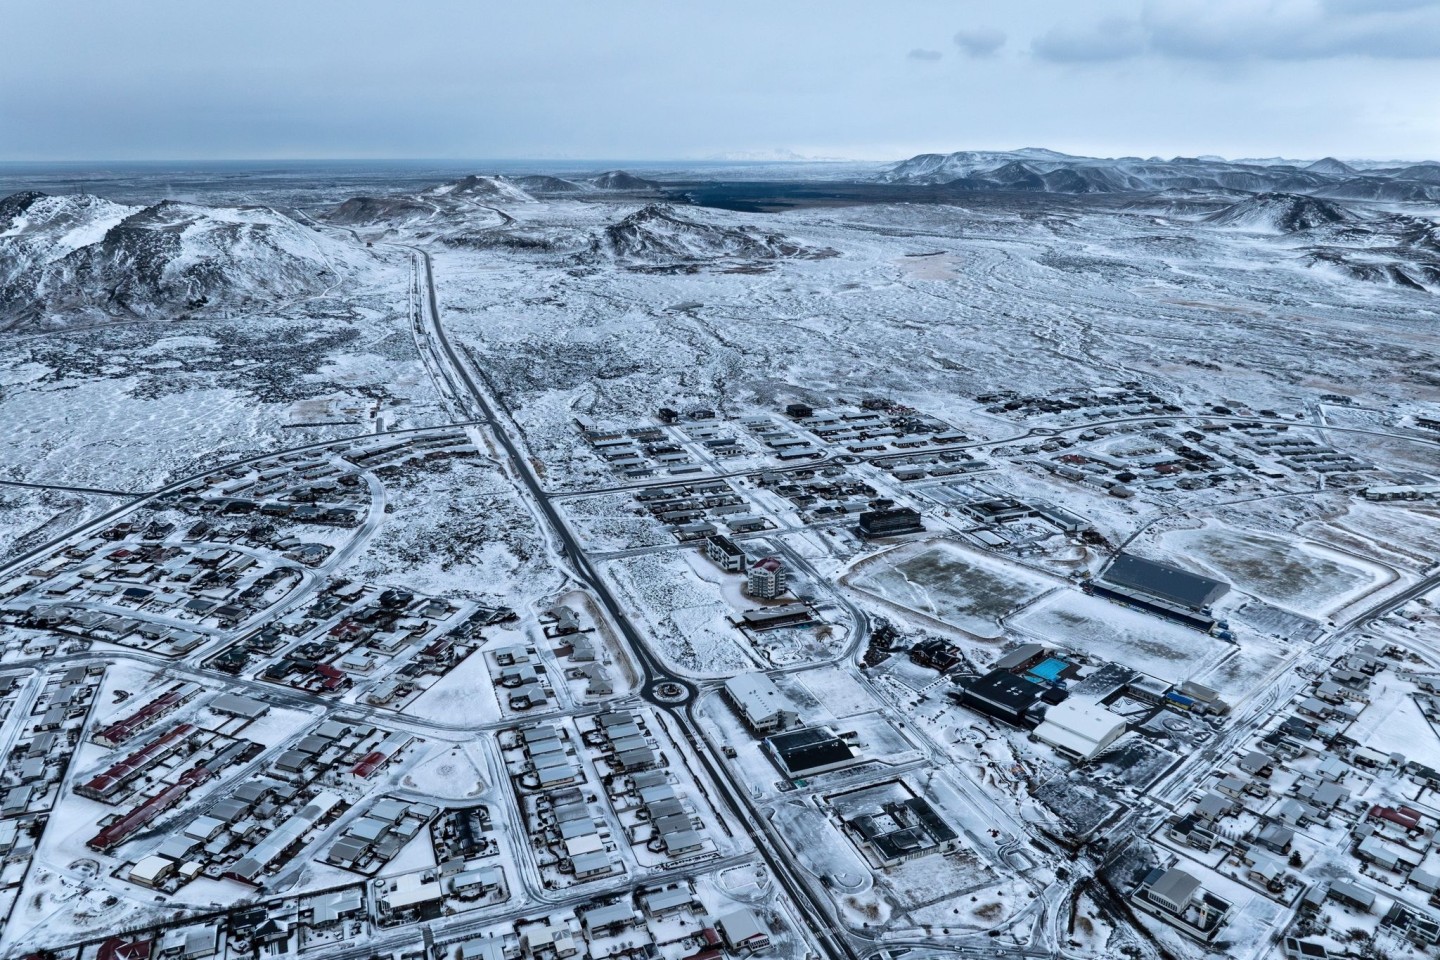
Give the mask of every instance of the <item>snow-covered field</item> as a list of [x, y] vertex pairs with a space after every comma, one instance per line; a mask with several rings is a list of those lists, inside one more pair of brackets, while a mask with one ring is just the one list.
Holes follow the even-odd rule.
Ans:
[[[693, 728], [682, 712], [644, 710], [645, 736], [725, 860], [682, 867], [710, 912], [754, 904], [785, 958], [807, 951], [794, 905], [756, 862], [747, 832], [721, 815], [711, 762], [759, 806], [842, 923], [877, 941], [962, 940], [967, 954], [990, 947], [984, 932], [1099, 958], [1131, 953], [1137, 936], [1098, 896], [1071, 896], [1094, 851], [1059, 852], [1057, 836], [1156, 821], [1147, 790], [1175, 799], [1201, 783], [1165, 779], [1196, 757], [1228, 764], [1241, 725], [1267, 722], [1287, 709], [1274, 691], [1320, 670], [1359, 637], [1402, 650], [1346, 736], [1440, 768], [1440, 747], [1409, 669], [1440, 669], [1433, 595], [1346, 633], [1328, 625], [1431, 573], [1440, 522], [1433, 502], [1363, 503], [1363, 487], [1437, 482], [1437, 445], [1416, 418], [1440, 415], [1434, 364], [1435, 295], [1318, 249], [1393, 214], [1416, 252], [1435, 244], [1433, 203], [1359, 213], [1305, 201], [1033, 195], [951, 191], [938, 203], [798, 203], [777, 213], [692, 205], [651, 185], [533, 193], [518, 179], [469, 177], [435, 190], [359, 198], [333, 211], [41, 198], [1, 228], [0, 479], [95, 488], [95, 492], [0, 487], [0, 546], [12, 554], [57, 538], [136, 495], [248, 456], [476, 416], [449, 368], [469, 370], [498, 420], [416, 448], [409, 460], [298, 468], [247, 504], [218, 502], [235, 474], [197, 481], [207, 500], [150, 511], [115, 546], [61, 547], [0, 585], [12, 597], [45, 597], [44, 577], [76, 578], [53, 595], [97, 601], [160, 582], [227, 602], [238, 580], [174, 548], [204, 518], [217, 545], [288, 532], [341, 551], [283, 602], [281, 646], [245, 664], [234, 684], [274, 705], [248, 733], [273, 748], [325, 714], [424, 739], [369, 780], [337, 767], [323, 781], [360, 801], [348, 819], [383, 792], [489, 809], [512, 897], [494, 913], [510, 925], [562, 871], [546, 838], [527, 836], [492, 732], [505, 716], [522, 728], [553, 722], [570, 732], [561, 754], [584, 759], [583, 792], [622, 797], [624, 772], [578, 735], [593, 714], [632, 709], [639, 677], [601, 601], [606, 590], [664, 666], [698, 684]], [[1089, 768], [955, 701], [955, 681], [1026, 639], [1214, 689], [1236, 708], [1223, 719], [1128, 699], [1113, 705], [1138, 724]], [[108, 874], [127, 855], [159, 848], [158, 832], [111, 858], [84, 847], [110, 806], [64, 792], [2, 943], [15, 948], [152, 922], [175, 907], [249, 899], [254, 891], [212, 873], [166, 901]], [[296, 682], [255, 681], [279, 657], [327, 659], [329, 637], [411, 630], [430, 596], [451, 600], [450, 630], [479, 606], [513, 608], [519, 619], [475, 628], [474, 651], [397, 712], [368, 704], [368, 678], [338, 695]], [[638, 486], [675, 484], [719, 480], [715, 491], [671, 493], [715, 522], [761, 512], [766, 530], [735, 535], [750, 556], [774, 552], [789, 564], [792, 593], [813, 602], [825, 624], [747, 636], [729, 620], [758, 603], [728, 574], [637, 506]], [[827, 815], [824, 797], [896, 777], [918, 786], [961, 835], [957, 853], [873, 870]], [[1235, 644], [1081, 592], [1072, 582], [1130, 547], [1227, 580]], [[791, 783], [713, 681], [768, 670], [805, 723], [851, 736], [866, 762]], [[922, 459], [952, 471], [907, 481], [897, 464], [855, 454], [871, 436], [828, 440], [792, 404], [897, 422], [879, 447], [926, 450], [934, 420], [964, 436]], [[114, 721], [159, 689], [162, 668], [137, 646], [93, 648], [113, 661], [90, 722]], [[638, 815], [620, 798], [600, 819], [624, 871], [584, 888], [622, 903], [661, 852], [623, 834]], [[531, 646], [551, 700], [527, 714], [497, 700], [498, 650]], [[1264, 948], [1283, 911], [1208, 866], [1194, 868], [1242, 908], [1224, 940]], [[275, 503], [322, 502], [321, 474], [358, 491], [359, 527], [291, 524]], [[922, 508], [927, 534], [895, 545], [859, 540], [853, 513], [888, 501]], [[260, 637], [264, 615], [231, 629], [207, 619], [205, 647], [167, 667], [221, 688], [211, 656]], [[355, 879], [304, 851], [272, 876], [287, 895]], [[523, 475], [529, 469], [586, 553], [566, 564]], [[968, 662], [947, 676], [908, 659], [910, 643], [952, 639]], [[555, 653], [570, 642], [543, 613], [557, 601], [574, 608], [597, 659]], [[1396, 771], [1350, 779], [1368, 800], [1412, 801], [1414, 787]], [[414, 246], [430, 254], [447, 353], [426, 314]], [[615, 468], [590, 443], [610, 431], [654, 448]], [[48, 612], [6, 607], [6, 634], [40, 641]], [[409, 838], [387, 871], [429, 869], [436, 859], [425, 837]], [[75, 769], [91, 773], [122, 753], [79, 740]], [[381, 676], [419, 672], [421, 651], [407, 649]], [[341, 577], [373, 588], [351, 607], [338, 602]], [[815, 460], [781, 459], [794, 436], [818, 446]], [[1171, 929], [1152, 937], [1177, 957], [1195, 954]], [[281, 536], [246, 577], [281, 563]], [[789, 479], [817, 485], [813, 499], [781, 493]], [[521, 462], [509, 464], [492, 428], [516, 442]], [[893, 646], [866, 649], [883, 616]], [[29, 670], [34, 655], [12, 643], [6, 658]], [[660, 953], [675, 960], [703, 947], [675, 942]], [[689, 735], [716, 748], [702, 765]], [[1325, 877], [1353, 870], [1335, 853]], [[162, 828], [190, 820], [190, 800]], [[3, 729], [33, 721], [15, 708]]]
[[1148, 675], [1175, 682], [1191, 677], [1225, 651], [1227, 644], [1202, 632], [1096, 597], [1071, 590], [1048, 597], [1014, 617], [1010, 625], [1027, 635], [1064, 649], [1074, 650], [1096, 658], [1126, 665]]
[[1014, 565], [965, 549], [950, 540], [921, 546], [901, 548], [869, 561], [847, 579], [850, 584], [880, 598], [934, 618], [982, 638], [1000, 635], [1000, 619], [1053, 586], [1038, 576]]
[[1163, 539], [1172, 555], [1187, 557], [1209, 573], [1230, 581], [1239, 589], [1312, 618], [1322, 618], [1388, 580], [1383, 568], [1356, 560], [1312, 542], [1278, 537], [1260, 532], [1209, 525], [1203, 529], [1173, 531]]

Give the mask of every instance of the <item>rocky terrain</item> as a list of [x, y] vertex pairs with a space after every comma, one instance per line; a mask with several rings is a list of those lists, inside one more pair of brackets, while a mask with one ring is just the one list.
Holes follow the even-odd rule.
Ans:
[[268, 207], [213, 207], [166, 201], [142, 208], [125, 208], [91, 196], [50, 197], [23, 193], [5, 200], [0, 212], [0, 323], [36, 327], [137, 319], [166, 319], [197, 311], [213, 313], [288, 302], [321, 294], [364, 269], [372, 259], [362, 247], [320, 232]]

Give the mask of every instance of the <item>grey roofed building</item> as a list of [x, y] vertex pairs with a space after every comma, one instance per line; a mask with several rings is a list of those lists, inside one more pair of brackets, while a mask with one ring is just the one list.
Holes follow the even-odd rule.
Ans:
[[1025, 643], [998, 659], [993, 666], [994, 669], [1009, 671], [1018, 667], [1044, 652], [1044, 645], [1037, 643]]
[[293, 749], [284, 751], [275, 759], [275, 766], [279, 769], [286, 772], [298, 772], [313, 759], [310, 754]]
[[1150, 560], [1126, 553], [1118, 553], [1101, 575], [1102, 579], [1111, 584], [1156, 598], [1187, 609], [1196, 611], [1209, 606], [1229, 592], [1229, 585], [1217, 580], [1191, 573], [1173, 565]]
[[556, 823], [556, 830], [562, 840], [569, 840], [579, 836], [586, 836], [597, 832], [593, 819], [587, 815], [584, 819], [575, 819], [560, 821]]
[[1237, 764], [1242, 771], [1250, 774], [1264, 776], [1269, 775], [1263, 772], [1273, 767], [1273, 760], [1267, 755], [1259, 751], [1252, 750], [1238, 760]]
[[648, 746], [647, 739], [637, 733], [612, 739], [610, 746], [613, 753], [622, 754], [628, 751], [640, 749]]
[[1145, 886], [1145, 895], [1152, 901], [1177, 914], [1183, 913], [1186, 907], [1193, 899], [1201, 884], [1197, 878], [1178, 868], [1170, 868], [1152, 881], [1148, 880]]
[[331, 745], [331, 741], [324, 738], [313, 735], [308, 735], [301, 738], [295, 745], [295, 749], [308, 754], [317, 754], [321, 753]]
[[366, 816], [351, 824], [345, 834], [361, 841], [372, 843], [378, 841], [388, 834], [391, 828], [392, 824], [382, 819]]
[[760, 948], [769, 943], [769, 932], [763, 927], [753, 911], [747, 908], [742, 907], [719, 918], [716, 924], [726, 943], [732, 950], [747, 947]]
[[645, 809], [652, 820], [656, 820], [684, 814], [684, 803], [676, 797], [664, 798], [645, 805]]
[[210, 708], [213, 712], [251, 719], [255, 719], [263, 715], [269, 710], [269, 706], [261, 701], [231, 693], [226, 693], [215, 698], [210, 704]]
[[350, 725], [334, 720], [326, 720], [319, 725], [315, 731], [315, 735], [331, 740], [336, 740], [345, 735], [351, 729]]
[[1276, 823], [1271, 823], [1263, 827], [1256, 838], [1256, 843], [1276, 853], [1288, 853], [1293, 842], [1295, 834], [1293, 829]]
[[582, 927], [587, 930], [612, 930], [631, 925], [635, 922], [636, 918], [633, 909], [625, 902], [615, 904], [599, 906], [579, 911]]
[[641, 894], [640, 901], [646, 915], [653, 918], [661, 917], [690, 906], [694, 901], [694, 894], [687, 886], [683, 885], [671, 889], [647, 891]]
[[1233, 809], [1233, 803], [1230, 799], [1215, 792], [1209, 792], [1196, 804], [1195, 812], [1203, 818], [1212, 820], [1229, 815]]
[[228, 823], [238, 819], [249, 811], [249, 803], [240, 799], [229, 797], [218, 802], [210, 811], [211, 815]]
[[339, 864], [352, 864], [359, 860], [370, 849], [370, 844], [363, 840], [350, 836], [339, 838], [332, 846], [326, 858], [329, 862]]
[[691, 828], [664, 835], [662, 839], [668, 856], [682, 856], [703, 849], [704, 841], [703, 835]]
[[644, 788], [639, 791], [640, 802], [647, 807], [660, 801], [677, 799], [677, 795], [671, 784], [666, 783]]
[[632, 787], [637, 790], [668, 783], [669, 775], [666, 771], [660, 770], [637, 771], [630, 776]]
[[577, 855], [572, 860], [572, 865], [576, 879], [585, 879], [596, 876], [605, 875], [613, 871], [613, 867], [606, 853], [599, 851]]
[[1330, 885], [1327, 892], [1328, 896], [1367, 912], [1374, 908], [1375, 894], [1364, 888], [1345, 880], [1335, 880]]
[[621, 770], [647, 769], [653, 767], [659, 762], [659, 758], [653, 750], [647, 745], [618, 754], [615, 759]]
[[779, 690], [768, 676], [762, 673], [750, 673], [738, 675], [726, 680], [724, 687], [729, 698], [755, 733], [763, 734], [785, 729], [799, 723], [799, 716], [793, 703]]
[[386, 797], [376, 802], [367, 816], [393, 823], [397, 821], [409, 811], [410, 804], [391, 798]]

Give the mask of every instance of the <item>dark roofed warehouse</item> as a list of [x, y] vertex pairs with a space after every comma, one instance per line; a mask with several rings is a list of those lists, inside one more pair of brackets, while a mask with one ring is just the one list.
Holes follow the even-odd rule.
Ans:
[[977, 711], [1012, 724], [1033, 727], [1038, 720], [1029, 716], [1028, 712], [1040, 698], [1045, 689], [1040, 686], [1002, 669], [997, 669], [964, 685], [956, 698]]
[[1118, 553], [1101, 576], [1108, 584], [1148, 596], [1191, 611], [1199, 611], [1208, 607], [1228, 592], [1229, 585], [1220, 581], [1188, 572], [1172, 565], [1124, 553]]

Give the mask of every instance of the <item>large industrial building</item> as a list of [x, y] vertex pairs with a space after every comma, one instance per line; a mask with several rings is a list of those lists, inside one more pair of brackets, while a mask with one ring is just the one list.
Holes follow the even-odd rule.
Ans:
[[1040, 720], [1035, 711], [1044, 691], [1042, 687], [1010, 672], [998, 668], [962, 686], [955, 696], [961, 703], [989, 716], [1017, 726], [1032, 727]]
[[725, 681], [724, 688], [728, 698], [754, 733], [763, 736], [799, 725], [799, 715], [790, 699], [779, 690], [769, 676], [762, 673], [740, 674]]
[[799, 780], [852, 766], [865, 761], [859, 749], [847, 736], [838, 735], [828, 728], [812, 727], [775, 735], [765, 741], [774, 762], [788, 778]]
[[958, 844], [958, 835], [924, 798], [916, 796], [899, 801], [886, 802], [873, 812], [857, 815], [845, 824], [854, 834], [863, 850], [882, 867], [890, 867], [934, 853], [950, 853]]
[[1043, 722], [1034, 730], [1035, 738], [1050, 745], [1066, 756], [1079, 761], [1088, 761], [1096, 756], [1126, 732], [1126, 720], [1096, 703], [1076, 696], [1048, 709]]
[[1119, 552], [1098, 579], [1091, 582], [1088, 588], [1092, 593], [1205, 630], [1211, 629], [1215, 622], [1210, 613], [1212, 606], [1228, 592], [1229, 585], [1221, 581], [1189, 572], [1173, 565]]
[[920, 515], [916, 510], [909, 508], [892, 508], [865, 512], [860, 514], [858, 520], [858, 531], [864, 539], [874, 539], [924, 531]]

